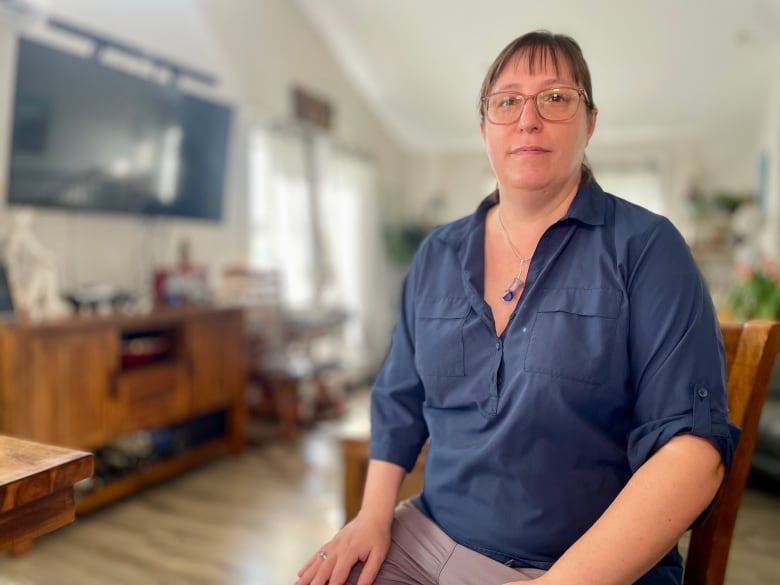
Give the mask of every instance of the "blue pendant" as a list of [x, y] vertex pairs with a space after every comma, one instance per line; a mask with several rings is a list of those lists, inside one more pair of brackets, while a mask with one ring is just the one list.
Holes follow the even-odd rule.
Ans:
[[506, 302], [511, 302], [515, 298], [516, 294], [524, 284], [524, 280], [521, 280], [520, 276], [516, 276], [513, 280], [509, 287], [504, 293], [501, 299]]

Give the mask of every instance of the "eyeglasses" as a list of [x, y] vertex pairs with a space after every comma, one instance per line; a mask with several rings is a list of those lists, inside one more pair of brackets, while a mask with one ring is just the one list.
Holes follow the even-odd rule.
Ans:
[[544, 90], [534, 95], [528, 95], [515, 92], [500, 92], [487, 95], [481, 98], [487, 118], [493, 124], [506, 125], [516, 123], [520, 118], [527, 99], [533, 99], [538, 113], [543, 119], [550, 121], [568, 121], [575, 116], [581, 100], [583, 96], [587, 105], [589, 100], [586, 90], [566, 87], [558, 87]]

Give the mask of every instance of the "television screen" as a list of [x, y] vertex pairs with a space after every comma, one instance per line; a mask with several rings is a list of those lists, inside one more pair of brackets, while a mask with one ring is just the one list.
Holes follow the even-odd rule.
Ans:
[[96, 60], [69, 54], [26, 39], [20, 39], [18, 57], [8, 195], [8, 203], [115, 212], [181, 216], [213, 220], [221, 219], [223, 186], [231, 116], [231, 110], [223, 105], [184, 93], [171, 84], [165, 85], [105, 66]]

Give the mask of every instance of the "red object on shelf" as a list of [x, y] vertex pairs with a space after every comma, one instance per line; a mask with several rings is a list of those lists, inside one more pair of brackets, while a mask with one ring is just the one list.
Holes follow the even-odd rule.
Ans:
[[121, 363], [123, 368], [138, 366], [154, 362], [161, 358], [165, 357], [172, 347], [168, 337], [159, 335], [149, 335], [151, 336], [135, 337], [127, 340], [123, 342], [121, 354]]
[[191, 303], [202, 303], [209, 300], [209, 293], [207, 268], [201, 265], [187, 264], [183, 264], [173, 267], [160, 267], [154, 271], [154, 293], [156, 305], [175, 305]]

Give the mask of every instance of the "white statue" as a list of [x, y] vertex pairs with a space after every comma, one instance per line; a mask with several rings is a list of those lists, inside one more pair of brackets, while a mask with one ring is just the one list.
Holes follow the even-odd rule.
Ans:
[[31, 229], [32, 212], [28, 210], [17, 210], [11, 216], [11, 225], [5, 244], [4, 254], [15, 306], [24, 315], [32, 319], [61, 316], [68, 314], [68, 307], [60, 297], [59, 292], [55, 255], [40, 242]]

